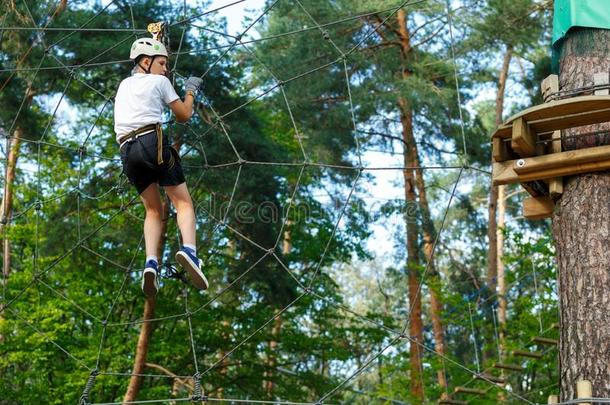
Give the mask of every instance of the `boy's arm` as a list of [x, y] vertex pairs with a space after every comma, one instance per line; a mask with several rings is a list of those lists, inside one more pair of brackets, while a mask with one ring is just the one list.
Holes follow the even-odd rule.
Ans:
[[175, 115], [178, 122], [185, 122], [189, 120], [192, 115], [193, 111], [193, 107], [195, 95], [202, 83], [202, 79], [197, 77], [189, 77], [185, 84], [185, 94], [184, 102], [178, 99], [168, 104]]
[[188, 121], [192, 115], [193, 111], [194, 98], [194, 94], [188, 91], [183, 101], [178, 99], [170, 103], [169, 106], [176, 118], [177, 122], [183, 123]]

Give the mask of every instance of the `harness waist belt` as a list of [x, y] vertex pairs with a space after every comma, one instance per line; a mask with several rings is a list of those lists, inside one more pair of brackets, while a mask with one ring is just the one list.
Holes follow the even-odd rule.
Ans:
[[132, 131], [120, 137], [119, 140], [120, 148], [126, 143], [130, 141], [134, 140], [141, 136], [146, 135], [154, 131], [157, 137], [157, 162], [159, 165], [163, 163], [162, 151], [163, 145], [163, 135], [161, 126], [160, 122], [155, 124], [150, 124]]

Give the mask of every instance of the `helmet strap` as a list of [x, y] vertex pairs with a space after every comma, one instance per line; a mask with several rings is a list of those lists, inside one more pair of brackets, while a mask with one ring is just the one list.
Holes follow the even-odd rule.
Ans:
[[146, 71], [147, 75], [148, 74], [152, 73], [150, 72], [152, 67], [152, 65], [156, 57], [156, 55], [153, 55], [151, 58], [149, 66], [147, 70]]
[[156, 56], [157, 55], [154, 55], [150, 57], [151, 59], [150, 63], [148, 67], [149, 68], [144, 67], [139, 61], [136, 63], [146, 74], [150, 74], [151, 68], [153, 63]]

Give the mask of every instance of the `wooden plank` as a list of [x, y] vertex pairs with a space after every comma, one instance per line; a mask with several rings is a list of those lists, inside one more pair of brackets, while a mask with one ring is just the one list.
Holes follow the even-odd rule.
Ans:
[[554, 208], [554, 204], [553, 200], [549, 197], [530, 197], [523, 200], [523, 216], [530, 220], [537, 220], [547, 218], [551, 216], [553, 212]]
[[574, 166], [587, 163], [593, 163], [607, 160], [610, 156], [610, 145], [601, 146], [575, 150], [562, 152], [538, 157], [530, 159], [521, 159], [521, 162], [515, 164], [515, 170], [519, 175], [523, 174], [548, 170], [559, 169], [566, 166]]
[[494, 162], [492, 166], [494, 185], [531, 182], [531, 181], [547, 179], [610, 169], [610, 145], [609, 145], [571, 151], [567, 151], [549, 155], [505, 161], [506, 162]]
[[[594, 85], [598, 86], [599, 85], [607, 85], [609, 82], [610, 77], [608, 72], [604, 72], [596, 73], [594, 75]], [[610, 95], [609, 91], [606, 87], [606, 89], [599, 89], [594, 91], [595, 96], [596, 95]]]
[[[563, 194], [563, 178], [559, 177], [558, 178], [554, 178], [549, 181], [549, 193], [552, 198], [556, 199]], [[554, 131], [552, 136], [551, 153], [558, 153], [562, 152], [561, 137], [561, 131]]]
[[474, 378], [485, 381], [490, 382], [490, 381], [499, 384], [505, 384], [507, 379], [489, 374], [481, 374], [483, 375], [478, 375]]
[[515, 156], [509, 148], [509, 142], [506, 141], [500, 138], [492, 138], [492, 154], [494, 161], [500, 162], [515, 158]]
[[548, 102], [549, 97], [554, 93], [558, 92], [559, 88], [559, 80], [558, 75], [553, 74], [548, 76], [542, 81], [541, 86], [541, 91], [544, 102]]
[[[557, 100], [532, 107], [521, 112], [511, 117], [495, 131], [492, 137], [509, 138], [512, 136], [512, 124], [517, 118], [524, 118], [537, 133], [548, 132], [577, 126], [593, 124], [608, 121], [608, 111], [610, 111], [610, 96], [594, 96], [580, 96], [562, 100]], [[572, 125], [573, 121], [577, 125]]]
[[[594, 110], [581, 113], [568, 114], [541, 120], [529, 121], [530, 127], [538, 134], [544, 134], [559, 130], [582, 126], [607, 122], [610, 120], [610, 108]], [[512, 135], [512, 125], [508, 125], [499, 128], [493, 136], [504, 138], [510, 138]]]
[[512, 371], [523, 372], [524, 368], [518, 365], [508, 364], [498, 363], [494, 363], [493, 366], [494, 368]]
[[558, 340], [549, 338], [539, 337], [535, 337], [533, 340], [534, 342], [546, 345], [553, 345], [557, 346], [558, 344]]
[[484, 390], [476, 389], [467, 387], [463, 387], [459, 386], [454, 389], [454, 393], [458, 394], [462, 393], [463, 394], [482, 395], [480, 396], [486, 395], [487, 392]]
[[543, 357], [543, 354], [539, 352], [532, 352], [528, 351], [514, 350], [513, 353], [514, 356], [534, 358], [538, 359]]
[[527, 157], [536, 156], [536, 135], [532, 130], [526, 121], [522, 118], [519, 118], [514, 121], [512, 127], [511, 147], [520, 157]]

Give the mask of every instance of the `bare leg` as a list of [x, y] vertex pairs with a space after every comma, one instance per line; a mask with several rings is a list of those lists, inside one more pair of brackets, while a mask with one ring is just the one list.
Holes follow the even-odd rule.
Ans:
[[175, 186], [169, 186], [165, 187], [165, 190], [177, 211], [177, 223], [181, 233], [183, 244], [187, 244], [196, 246], [196, 219], [193, 204], [186, 183]]
[[163, 222], [163, 211], [161, 198], [159, 192], [158, 184], [153, 183], [144, 190], [140, 196], [144, 205], [146, 213], [144, 224], [144, 228], [145, 248], [147, 256], [157, 256], [159, 253], [159, 244], [161, 239], [161, 235]]

